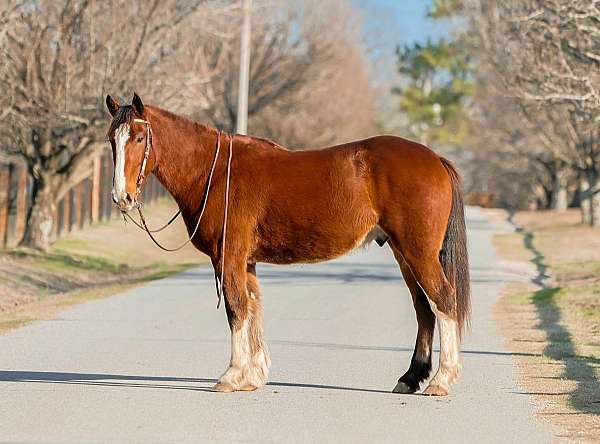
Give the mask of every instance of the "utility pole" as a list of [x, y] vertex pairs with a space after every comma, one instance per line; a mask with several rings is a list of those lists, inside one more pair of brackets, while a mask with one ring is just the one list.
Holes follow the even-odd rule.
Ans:
[[242, 4], [243, 20], [241, 36], [240, 61], [238, 92], [237, 121], [237, 134], [247, 134], [248, 106], [249, 82], [250, 64], [251, 12], [252, 0], [241, 0]]

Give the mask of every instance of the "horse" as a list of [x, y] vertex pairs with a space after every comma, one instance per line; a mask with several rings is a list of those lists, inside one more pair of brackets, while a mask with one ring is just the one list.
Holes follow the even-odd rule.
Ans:
[[[432, 345], [435, 325], [437, 320], [440, 342], [439, 367], [422, 394], [445, 396], [460, 374], [459, 344], [470, 318], [470, 288], [464, 208], [459, 175], [451, 163], [422, 144], [395, 136], [384, 135], [315, 150], [289, 150], [270, 140], [250, 136], [229, 134], [157, 107], [145, 105], [135, 92], [130, 105], [120, 104], [108, 95], [105, 103], [112, 117], [108, 133], [114, 160], [113, 200], [124, 214], [139, 206], [140, 188], [145, 178], [153, 173], [178, 204], [192, 245], [210, 258], [216, 274], [220, 273], [226, 312], [231, 335], [231, 352], [229, 366], [212, 389], [219, 392], [252, 391], [266, 384], [271, 363], [263, 335], [262, 303], [256, 268], [257, 263], [285, 264], [318, 262], [333, 259], [371, 241], [389, 245], [411, 294], [418, 324], [415, 346], [408, 370], [399, 378], [392, 393], [416, 393], [432, 371]], [[219, 153], [220, 145], [229, 146], [229, 156]]]

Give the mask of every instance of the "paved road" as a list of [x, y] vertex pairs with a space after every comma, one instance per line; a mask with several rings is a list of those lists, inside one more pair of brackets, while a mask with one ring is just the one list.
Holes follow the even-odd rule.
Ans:
[[273, 366], [269, 385], [253, 393], [224, 394], [208, 392], [228, 360], [229, 339], [224, 310], [215, 311], [214, 283], [209, 269], [198, 269], [103, 300], [91, 302], [63, 311], [58, 319], [33, 324], [0, 337], [0, 442], [355, 442], [404, 442], [433, 440], [447, 442], [547, 442], [553, 440], [554, 430], [534, 417], [531, 401], [515, 384], [513, 356], [502, 348], [491, 311], [507, 275], [501, 273], [490, 243], [492, 229], [477, 210], [468, 211], [473, 275], [474, 315], [472, 330], [464, 342], [463, 375], [450, 398], [436, 398], [388, 393], [409, 363], [416, 326], [411, 300], [389, 251], [375, 246], [330, 263], [292, 267], [259, 267], [265, 298], [266, 333], [270, 346]]

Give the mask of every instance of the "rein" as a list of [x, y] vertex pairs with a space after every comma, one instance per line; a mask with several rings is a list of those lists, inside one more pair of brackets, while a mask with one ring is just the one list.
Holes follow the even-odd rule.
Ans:
[[[134, 119], [135, 122], [142, 123], [147, 125], [147, 131], [146, 146], [140, 172], [137, 181], [137, 187], [135, 199], [136, 205], [140, 218], [141, 224], [136, 221], [132, 216], [124, 212], [123, 214], [128, 218], [139, 228], [145, 231], [153, 242], [161, 249], [168, 252], [175, 252], [180, 250], [193, 240], [200, 225], [207, 203], [213, 176], [220, 153], [221, 141], [221, 131], [217, 129], [217, 137], [215, 153], [209, 175], [199, 216], [195, 227], [192, 233], [185, 242], [175, 248], [169, 248], [160, 244], [153, 234], [161, 231], [168, 227], [181, 213], [179, 209], [172, 218], [164, 225], [160, 228], [152, 230], [148, 228], [142, 209], [141, 203], [137, 203], [138, 197], [140, 196], [145, 179], [145, 170], [152, 146], [152, 133], [150, 122], [140, 119]], [[216, 288], [218, 298], [217, 309], [219, 309], [223, 292], [223, 287], [225, 263], [225, 250], [229, 196], [231, 170], [233, 135], [229, 140], [229, 149], [227, 167], [224, 209], [224, 215], [221, 248], [221, 264], [220, 277], [215, 274]]]

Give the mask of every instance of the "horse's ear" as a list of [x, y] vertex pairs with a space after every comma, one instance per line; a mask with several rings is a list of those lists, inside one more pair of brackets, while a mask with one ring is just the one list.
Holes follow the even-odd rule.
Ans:
[[120, 107], [119, 103], [113, 99], [110, 95], [106, 95], [106, 103], [109, 113], [114, 117]]
[[140, 97], [134, 92], [133, 98], [132, 100], [132, 104], [135, 111], [139, 116], [143, 116], [144, 110], [144, 106]]

